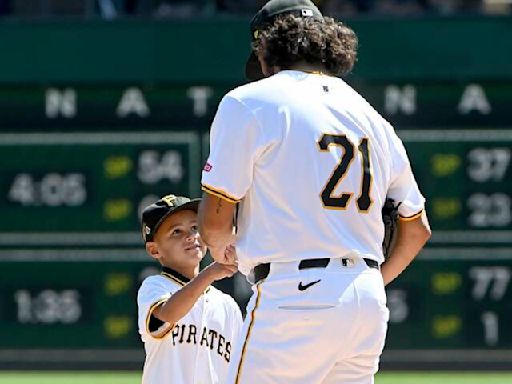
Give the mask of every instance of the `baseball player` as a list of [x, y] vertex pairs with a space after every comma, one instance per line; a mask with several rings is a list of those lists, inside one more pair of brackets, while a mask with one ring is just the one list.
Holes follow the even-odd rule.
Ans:
[[[279, 383], [296, 384], [337, 383], [372, 384], [384, 344], [389, 314], [384, 287], [406, 268], [431, 235], [424, 209], [424, 199], [414, 178], [404, 146], [390, 125], [356, 92], [337, 76], [349, 72], [356, 58], [357, 37], [351, 28], [322, 15], [310, 0], [272, 0], [263, 6], [251, 21], [252, 52], [246, 67], [248, 78], [255, 81], [231, 91], [222, 99], [211, 128], [210, 154], [202, 175], [203, 200], [199, 212], [200, 232], [214, 259], [227, 265], [238, 263], [241, 272], [252, 277], [254, 283], [240, 342], [234, 352], [227, 383]], [[381, 213], [386, 197], [395, 200], [401, 218], [395, 245], [384, 264], [382, 245], [384, 229]], [[235, 243], [238, 261], [228, 248]], [[236, 210], [236, 236], [231, 224]]]
[[[191, 200], [185, 197], [169, 195], [145, 208], [142, 214], [142, 231], [147, 253], [161, 264], [162, 270], [161, 274], [147, 277], [143, 282], [138, 293], [138, 320], [139, 332], [144, 343], [146, 354], [142, 380], [142, 384], [162, 384], [225, 383], [228, 364], [232, 358], [233, 348], [242, 324], [241, 310], [233, 299], [210, 285], [214, 281], [230, 276], [236, 271], [236, 267], [214, 262], [199, 273], [199, 265], [206, 251], [197, 231], [197, 212], [199, 199]], [[235, 251], [231, 246], [227, 254]]]

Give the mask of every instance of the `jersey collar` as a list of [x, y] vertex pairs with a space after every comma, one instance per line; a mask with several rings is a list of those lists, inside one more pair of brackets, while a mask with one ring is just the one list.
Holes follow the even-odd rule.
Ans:
[[164, 276], [169, 278], [176, 282], [177, 282], [182, 285], [184, 285], [190, 281], [190, 279], [184, 276], [178, 272], [168, 267], [164, 266], [162, 266], [162, 270], [161, 274]]

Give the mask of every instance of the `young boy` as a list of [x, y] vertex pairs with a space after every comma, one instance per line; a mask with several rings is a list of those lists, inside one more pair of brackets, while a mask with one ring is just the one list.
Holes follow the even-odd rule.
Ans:
[[[160, 384], [225, 383], [228, 364], [230, 360], [234, 342], [237, 338], [242, 322], [240, 309], [233, 299], [210, 285], [214, 281], [233, 276], [237, 267], [214, 262], [199, 273], [200, 262], [205, 254], [206, 248], [198, 235], [197, 212], [200, 199], [191, 200], [185, 197], [168, 195], [143, 210], [142, 217], [142, 232], [147, 253], [162, 265], [162, 274], [147, 277], [143, 282], [138, 293], [138, 320], [139, 332], [144, 343], [146, 354], [142, 380], [142, 384]], [[234, 249], [230, 248], [227, 252], [234, 254]]]

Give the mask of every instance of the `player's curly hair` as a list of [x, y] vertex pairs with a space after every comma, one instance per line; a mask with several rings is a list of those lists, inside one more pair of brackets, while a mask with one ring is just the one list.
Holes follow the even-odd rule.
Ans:
[[277, 66], [283, 69], [288, 69], [295, 64], [302, 61], [312, 64], [321, 64], [330, 74], [338, 76], [348, 73], [352, 69], [356, 59], [358, 40], [354, 31], [340, 22], [326, 16], [322, 22], [311, 18], [304, 18], [289, 14], [276, 17], [273, 23], [261, 31], [253, 42], [252, 47], [257, 56], [261, 51], [266, 62], [270, 66]]

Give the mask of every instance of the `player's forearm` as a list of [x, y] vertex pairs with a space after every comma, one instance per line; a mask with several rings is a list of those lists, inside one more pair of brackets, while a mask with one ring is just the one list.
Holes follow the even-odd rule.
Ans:
[[224, 249], [227, 245], [233, 244], [234, 238], [232, 225], [230, 224], [229, 226], [221, 227], [210, 227], [206, 225], [201, 227], [201, 237], [206, 246], [211, 250], [220, 249]]
[[382, 266], [381, 271], [383, 276], [384, 284], [387, 285], [402, 273], [413, 260], [422, 248], [426, 240], [422, 242], [416, 242], [413, 244], [396, 244], [393, 250], [386, 261]]
[[222, 249], [231, 244], [234, 240], [233, 231], [233, 221], [235, 205], [215, 196], [205, 193], [201, 202], [198, 214], [199, 228], [202, 240], [211, 250]]
[[398, 227], [398, 232], [396, 242], [387, 259], [383, 264], [381, 270], [383, 276], [384, 284], [387, 285], [402, 273], [413, 260], [423, 247], [430, 237], [431, 233], [425, 214], [422, 217], [414, 222], [399, 222]]
[[214, 277], [205, 269], [186, 285], [177, 292], [172, 295], [166, 302], [155, 311], [155, 316], [161, 320], [173, 324], [177, 322], [187, 314], [192, 308], [201, 295], [202, 295], [210, 284], [214, 281]]

